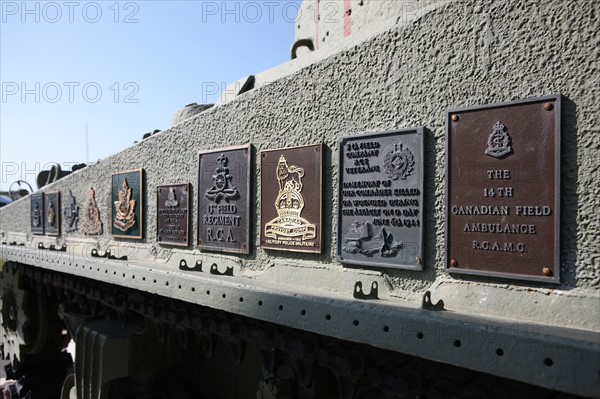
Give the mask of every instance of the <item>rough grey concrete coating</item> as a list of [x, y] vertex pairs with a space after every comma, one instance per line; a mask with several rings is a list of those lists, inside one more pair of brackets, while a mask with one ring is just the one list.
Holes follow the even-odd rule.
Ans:
[[[323, 256], [262, 250], [258, 245], [258, 227], [252, 229], [255, 250], [242, 260], [242, 269], [249, 276], [301, 286], [309, 285], [331, 291], [348, 292], [348, 284], [363, 278], [379, 278], [386, 298], [398, 298], [416, 305], [425, 289], [433, 289], [434, 300], [443, 297], [449, 309], [521, 319], [533, 322], [599, 330], [600, 249], [599, 242], [600, 173], [597, 160], [600, 147], [598, 107], [600, 76], [598, 68], [600, 41], [600, 3], [586, 0], [510, 1], [458, 1], [436, 9], [411, 23], [386, 32], [274, 82], [242, 95], [238, 99], [200, 114], [48, 187], [44, 191], [72, 191], [81, 206], [90, 183], [94, 186], [104, 225], [104, 234], [98, 241], [100, 249], [109, 245], [110, 177], [115, 172], [144, 168], [146, 176], [146, 212], [144, 245], [159, 258], [169, 257], [170, 249], [156, 245], [155, 195], [158, 184], [191, 182], [197, 191], [197, 151], [252, 142], [259, 156], [260, 150], [324, 142], [328, 148], [325, 157], [324, 235], [329, 238]], [[563, 116], [561, 240], [562, 284], [551, 289], [530, 284], [487, 279], [450, 278], [444, 270], [444, 121], [445, 109], [500, 102], [557, 93], [565, 95]], [[343, 267], [335, 261], [337, 142], [338, 136], [414, 126], [426, 126], [425, 272], [410, 272], [394, 270], [374, 271]], [[6, 233], [14, 231], [29, 232], [29, 199], [22, 200], [0, 210], [1, 230]], [[260, 172], [254, 164], [254, 214], [251, 226], [258, 226]], [[84, 238], [80, 232], [67, 237]], [[192, 241], [196, 241], [194, 224]], [[288, 277], [292, 267], [294, 279]]]

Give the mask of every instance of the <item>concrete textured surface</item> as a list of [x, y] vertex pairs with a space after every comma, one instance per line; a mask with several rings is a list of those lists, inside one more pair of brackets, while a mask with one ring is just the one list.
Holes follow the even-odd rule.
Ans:
[[[324, 234], [326, 245], [323, 255], [268, 251], [259, 248], [260, 172], [254, 161], [252, 223], [253, 250], [249, 256], [222, 256], [241, 260], [242, 276], [300, 286], [308, 286], [334, 292], [343, 291], [366, 275], [382, 280], [383, 297], [417, 306], [424, 291], [431, 288], [434, 299], [444, 298], [447, 309], [584, 329], [600, 330], [600, 220], [600, 172], [598, 157], [600, 146], [600, 118], [597, 103], [600, 92], [600, 2], [584, 0], [502, 1], [455, 1], [436, 8], [407, 23], [398, 25], [271, 83], [262, 85], [230, 102], [208, 110], [43, 189], [48, 192], [71, 190], [81, 206], [89, 187], [94, 186], [105, 232], [95, 241], [101, 249], [113, 242], [109, 234], [111, 173], [145, 168], [146, 215], [155, 215], [157, 184], [190, 182], [197, 188], [198, 151], [249, 143], [253, 144], [255, 159], [261, 150], [324, 142], [326, 146], [324, 178]], [[444, 271], [445, 237], [445, 137], [444, 118], [446, 109], [509, 101], [552, 94], [563, 94], [561, 218], [561, 285], [552, 287], [484, 278], [454, 278]], [[397, 270], [364, 270], [344, 267], [335, 260], [337, 211], [338, 136], [416, 126], [426, 127], [425, 164], [425, 269], [422, 273]], [[0, 229], [7, 238], [11, 232], [29, 232], [29, 199], [20, 200], [0, 210]], [[168, 258], [171, 250], [156, 243], [156, 219], [146, 216], [143, 246], [157, 258]], [[196, 201], [194, 197], [192, 242], [196, 242]], [[60, 238], [91, 239], [78, 232], [65, 234]]]

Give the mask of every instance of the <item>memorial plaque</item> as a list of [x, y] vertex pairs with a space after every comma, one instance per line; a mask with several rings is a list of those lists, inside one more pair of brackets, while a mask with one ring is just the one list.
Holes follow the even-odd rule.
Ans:
[[157, 187], [157, 242], [164, 245], [183, 246], [188, 246], [189, 242], [189, 227], [190, 221], [189, 200], [191, 185], [188, 183], [184, 184], [161, 185]]
[[323, 144], [307, 146], [261, 151], [261, 227], [260, 240], [262, 248], [299, 252], [322, 253], [322, 182]]
[[60, 193], [58, 192], [49, 192], [44, 194], [44, 214], [45, 234], [52, 236], [58, 236], [60, 233], [61, 216]]
[[30, 199], [31, 213], [30, 211], [31, 226], [31, 230], [33, 234], [38, 235], [44, 235], [44, 193], [34, 193], [36, 194], [31, 194]]
[[70, 189], [64, 203], [62, 212], [64, 217], [64, 226], [65, 232], [72, 232], [77, 231], [77, 226], [79, 218], [79, 207], [76, 202], [76, 200]]
[[143, 169], [119, 173], [112, 175], [111, 184], [111, 201], [112, 205], [111, 210], [111, 235], [117, 238], [140, 239], [143, 237]]
[[198, 191], [198, 220], [197, 245], [204, 250], [248, 254], [250, 250], [250, 211], [251, 179], [250, 171], [251, 155], [251, 145], [246, 145], [201, 152], [199, 156]]
[[337, 252], [338, 260], [343, 263], [377, 267], [422, 270], [423, 157], [423, 147], [424, 137], [423, 128], [417, 128], [344, 137], [339, 139], [338, 227]]
[[447, 111], [447, 175], [446, 266], [450, 272], [493, 276], [558, 283], [560, 270], [559, 253], [560, 193], [560, 146], [561, 102], [560, 96], [551, 96], [508, 103]]

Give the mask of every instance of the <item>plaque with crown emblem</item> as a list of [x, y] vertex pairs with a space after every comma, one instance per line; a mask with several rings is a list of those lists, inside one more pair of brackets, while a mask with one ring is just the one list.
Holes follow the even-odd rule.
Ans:
[[250, 168], [252, 147], [248, 145], [232, 147], [200, 152], [199, 157], [198, 188], [198, 204], [197, 243], [199, 248], [206, 250], [246, 254], [250, 253], [250, 236], [251, 214], [250, 210], [251, 181]]
[[44, 235], [44, 193], [35, 193], [30, 195], [30, 204], [31, 210], [30, 212], [31, 230], [34, 235]]
[[263, 151], [261, 151], [261, 223], [260, 240], [262, 248], [299, 252], [322, 253], [322, 182], [323, 144]]
[[338, 230], [337, 251], [338, 260], [343, 263], [364, 266], [418, 270], [423, 269], [422, 239], [423, 233], [423, 149], [424, 135], [423, 128], [409, 129], [372, 133], [339, 138]]
[[555, 283], [560, 282], [559, 238], [560, 206], [560, 163], [561, 96], [548, 96], [506, 103], [451, 110], [447, 113], [446, 159], [447, 165], [446, 202], [446, 269], [453, 274], [470, 274]]
[[189, 202], [191, 186], [189, 183], [182, 184], [162, 185], [157, 187], [157, 243], [164, 245], [185, 246], [189, 246], [189, 227], [190, 221]]
[[44, 200], [44, 212], [45, 234], [52, 236], [57, 236], [60, 234], [61, 212], [60, 196], [60, 192], [46, 192]]
[[111, 215], [110, 226], [112, 236], [118, 238], [143, 239], [143, 170], [138, 170], [119, 173], [112, 175], [111, 184]]

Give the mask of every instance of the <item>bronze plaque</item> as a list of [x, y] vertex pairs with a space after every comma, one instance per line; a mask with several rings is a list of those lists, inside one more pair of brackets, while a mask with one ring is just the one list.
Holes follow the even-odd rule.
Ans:
[[247, 145], [206, 151], [199, 153], [198, 193], [198, 223], [197, 242], [199, 247], [204, 250], [248, 254], [250, 250], [250, 212], [251, 178], [250, 174], [251, 152], [251, 145]]
[[423, 182], [423, 128], [417, 128], [344, 137], [339, 140], [338, 228], [337, 253], [339, 261], [343, 263], [378, 267], [422, 270]]
[[322, 182], [323, 144], [314, 145], [263, 151], [261, 155], [261, 228], [260, 239], [262, 248], [300, 252], [322, 253]]
[[30, 213], [31, 226], [31, 230], [34, 235], [44, 235], [44, 216], [45, 212], [44, 205], [44, 193], [34, 193], [36, 194], [31, 194], [30, 199], [31, 212]]
[[143, 169], [131, 171], [123, 172], [112, 175], [111, 184], [111, 197], [112, 201], [111, 224], [111, 233], [113, 237], [120, 238], [139, 239], [143, 238]]
[[561, 96], [550, 96], [507, 103], [448, 111], [446, 124], [447, 128], [447, 175], [446, 266], [450, 272], [493, 276], [558, 283], [560, 270], [559, 252], [560, 190], [560, 148]]
[[157, 187], [157, 242], [164, 245], [183, 246], [188, 246], [189, 242], [189, 227], [190, 221], [189, 200], [191, 185], [187, 183], [185, 184], [180, 184], [162, 185]]
[[52, 236], [58, 236], [60, 233], [61, 220], [60, 215], [61, 215], [60, 192], [50, 192], [44, 194], [44, 214], [45, 234]]

